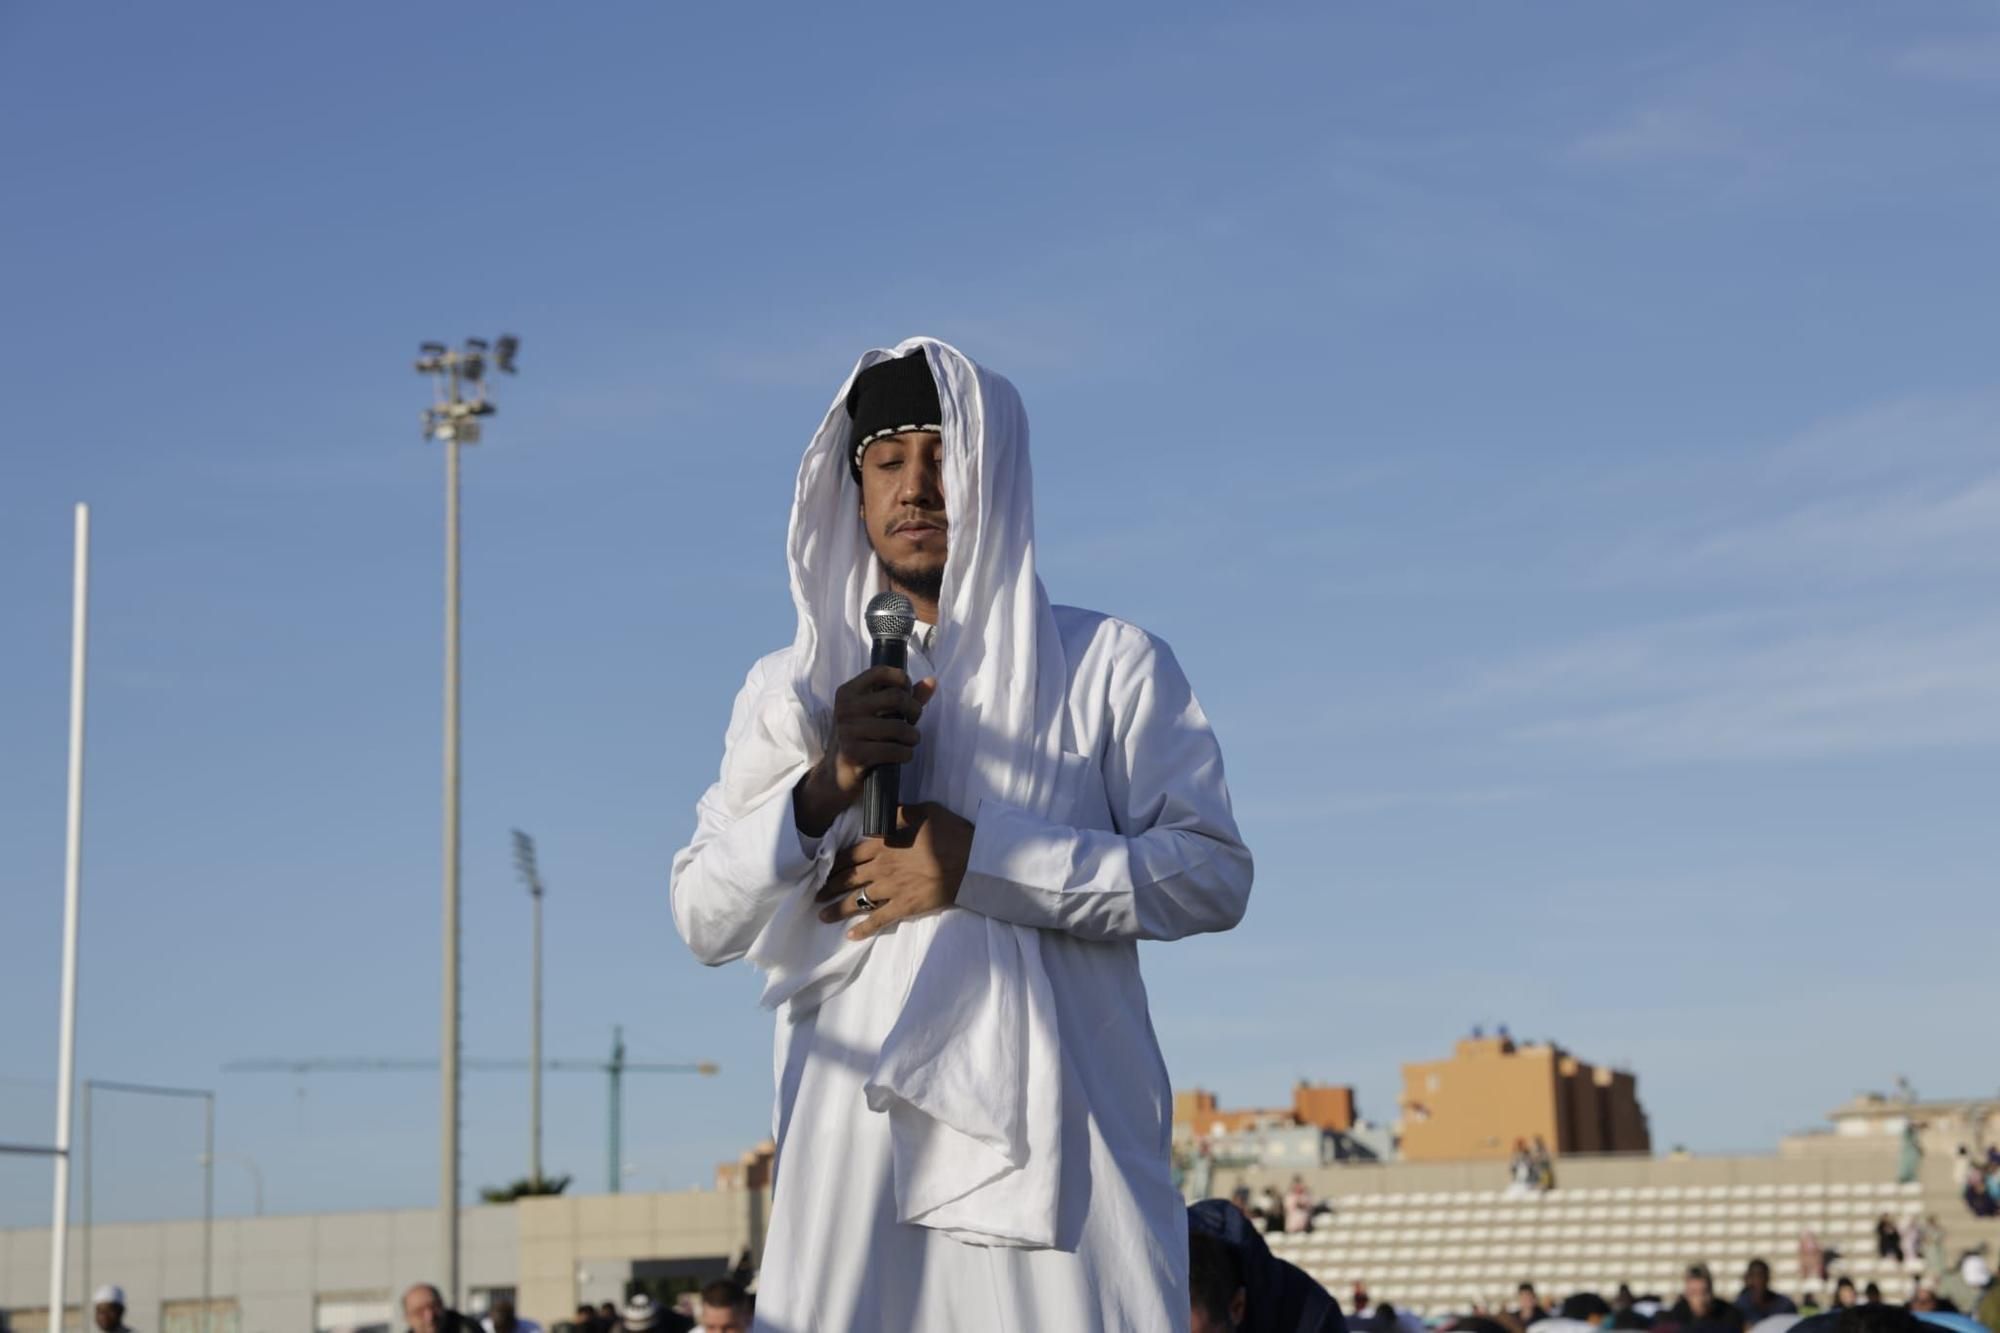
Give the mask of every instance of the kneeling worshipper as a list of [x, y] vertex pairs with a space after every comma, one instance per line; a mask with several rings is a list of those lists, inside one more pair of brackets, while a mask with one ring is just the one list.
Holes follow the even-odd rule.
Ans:
[[[787, 547], [797, 627], [792, 646], [758, 660], [733, 704], [719, 779], [699, 801], [694, 840], [674, 858], [671, 897], [677, 929], [704, 964], [748, 958], [764, 973], [763, 1003], [776, 1012], [776, 1174], [755, 1319], [760, 1333], [846, 1333], [850, 1330], [1169, 1330], [1189, 1325], [1187, 1216], [1170, 1174], [1171, 1087], [1150, 1020], [1137, 943], [1231, 929], [1245, 913], [1253, 867], [1232, 815], [1218, 743], [1167, 644], [1121, 619], [1051, 603], [1037, 574], [1026, 416], [1013, 385], [944, 343], [922, 337], [864, 355], [835, 397], [799, 468]], [[891, 591], [914, 613], [905, 669], [872, 666], [864, 610]], [[900, 764], [900, 822], [886, 837], [864, 837], [861, 798], [869, 768]]]

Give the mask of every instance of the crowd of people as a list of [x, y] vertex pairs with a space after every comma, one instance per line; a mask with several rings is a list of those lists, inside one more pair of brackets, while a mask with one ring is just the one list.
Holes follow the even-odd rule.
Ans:
[[1539, 1193], [1553, 1190], [1555, 1186], [1554, 1159], [1544, 1139], [1537, 1134], [1531, 1143], [1521, 1139], [1516, 1139], [1510, 1158], [1508, 1193], [1515, 1194]]
[[1272, 1254], [1263, 1238], [1268, 1233], [1306, 1231], [1329, 1204], [1314, 1201], [1301, 1176], [1284, 1191], [1239, 1187], [1229, 1200], [1205, 1200], [1189, 1208], [1192, 1333], [1229, 1330], [1277, 1333], [1560, 1333], [1645, 1329], [1661, 1333], [1935, 1333], [1939, 1325], [1958, 1333], [2000, 1333], [2000, 1290], [1982, 1250], [1964, 1253], [1954, 1267], [1945, 1262], [1943, 1230], [1934, 1216], [1900, 1224], [1885, 1214], [1876, 1227], [1880, 1256], [1900, 1261], [1921, 1256], [1928, 1268], [1905, 1292], [1885, 1293], [1875, 1281], [1859, 1287], [1845, 1274], [1828, 1279], [1837, 1251], [1818, 1246], [1809, 1232], [1801, 1239], [1798, 1299], [1775, 1289], [1770, 1265], [1762, 1258], [1749, 1262], [1734, 1300], [1722, 1297], [1706, 1265], [1690, 1265], [1676, 1297], [1638, 1294], [1623, 1284], [1611, 1296], [1581, 1291], [1547, 1304], [1531, 1283], [1521, 1283], [1509, 1308], [1490, 1309], [1476, 1303], [1452, 1318], [1430, 1322], [1372, 1297], [1364, 1281], [1347, 1292], [1346, 1310], [1307, 1273]]
[[1975, 1216], [1984, 1217], [2000, 1216], [2000, 1146], [1989, 1147], [1983, 1159], [1976, 1158], [1967, 1148], [1961, 1146], [1958, 1151], [1959, 1174], [1963, 1198], [1968, 1208]]
[[1260, 1232], [1302, 1233], [1311, 1230], [1316, 1216], [1333, 1211], [1329, 1203], [1315, 1199], [1301, 1176], [1295, 1175], [1282, 1194], [1269, 1184], [1254, 1192], [1247, 1186], [1238, 1186], [1230, 1200]]
[[[736, 1276], [714, 1280], [698, 1293], [686, 1293], [672, 1305], [662, 1304], [643, 1291], [630, 1296], [622, 1307], [611, 1301], [579, 1304], [572, 1319], [555, 1324], [557, 1333], [748, 1333], [754, 1317], [754, 1298]], [[403, 1293], [403, 1312], [408, 1333], [542, 1333], [538, 1324], [518, 1318], [512, 1300], [495, 1300], [485, 1318], [477, 1321], [448, 1307], [437, 1287], [427, 1284], [416, 1284]], [[106, 1328], [102, 1333], [120, 1333]]]
[[[1439, 1333], [1589, 1333], [1593, 1330], [1647, 1330], [1651, 1333], [1913, 1333], [1936, 1333], [1938, 1326], [1962, 1333], [2000, 1333], [2000, 1291], [1983, 1256], [1970, 1254], [1946, 1280], [1919, 1282], [1906, 1300], [1892, 1300], [1872, 1282], [1859, 1289], [1849, 1278], [1839, 1278], [1823, 1306], [1816, 1291], [1808, 1290], [1796, 1301], [1773, 1287], [1770, 1266], [1761, 1259], [1750, 1262], [1733, 1301], [1719, 1293], [1709, 1268], [1698, 1264], [1687, 1269], [1681, 1290], [1674, 1298], [1636, 1293], [1622, 1284], [1611, 1297], [1584, 1291], [1547, 1304], [1531, 1283], [1520, 1284], [1510, 1307], [1491, 1309], [1478, 1305], [1435, 1326]], [[1350, 1292], [1348, 1311], [1338, 1326], [1348, 1333], [1419, 1333], [1431, 1325], [1385, 1302], [1375, 1302], [1362, 1282]], [[1199, 1333], [1206, 1329], [1281, 1330], [1335, 1328], [1333, 1324], [1262, 1323], [1245, 1317], [1233, 1323], [1204, 1322], [1198, 1315], [1192, 1326]], [[1199, 1310], [1203, 1298], [1198, 1281], [1195, 1300]], [[1190, 1254], [1198, 1257], [1202, 1246], [1194, 1244]]]

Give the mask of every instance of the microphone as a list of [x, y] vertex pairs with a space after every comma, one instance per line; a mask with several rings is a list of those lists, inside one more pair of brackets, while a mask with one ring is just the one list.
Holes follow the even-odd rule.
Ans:
[[[907, 669], [907, 640], [915, 624], [914, 607], [907, 597], [898, 592], [883, 592], [870, 599], [864, 618], [872, 641], [870, 667], [888, 666]], [[884, 837], [895, 828], [899, 801], [900, 764], [884, 764], [871, 767], [864, 775], [863, 808], [863, 836]]]

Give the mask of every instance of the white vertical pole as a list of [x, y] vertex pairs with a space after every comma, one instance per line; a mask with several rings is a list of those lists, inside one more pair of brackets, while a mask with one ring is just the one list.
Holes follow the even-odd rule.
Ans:
[[80, 1309], [95, 1288], [91, 1285], [94, 1224], [93, 1090], [95, 1081], [87, 1079], [82, 1081], [82, 1131], [81, 1154], [82, 1229], [80, 1299]]
[[[445, 443], [447, 471], [444, 724], [443, 907], [440, 1212], [441, 1284], [446, 1307], [457, 1310], [461, 1299], [459, 1194], [460, 1190], [460, 817], [460, 464], [459, 421], [455, 419]], [[451, 401], [457, 403], [459, 395], [457, 372], [453, 369]]]
[[533, 889], [533, 935], [531, 977], [531, 1095], [530, 1099], [531, 1139], [530, 1178], [538, 1189], [542, 1178], [542, 998], [543, 956], [542, 919], [543, 906], [541, 889], [537, 884]]
[[213, 1209], [215, 1095], [210, 1091], [204, 1097], [203, 1205], [202, 1276], [201, 1283], [202, 1305], [202, 1333], [213, 1333], [212, 1289], [214, 1208]]
[[63, 1333], [67, 1238], [69, 1216], [70, 1156], [74, 1064], [81, 864], [80, 847], [82, 813], [89, 552], [89, 506], [79, 503], [75, 510], [72, 653], [65, 873], [65, 900], [59, 1031], [56, 1147], [48, 1328], [51, 1333]]

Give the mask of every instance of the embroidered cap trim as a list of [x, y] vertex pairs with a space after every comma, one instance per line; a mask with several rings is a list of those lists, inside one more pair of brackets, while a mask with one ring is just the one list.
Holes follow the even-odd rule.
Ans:
[[937, 423], [920, 424], [914, 423], [878, 429], [858, 441], [854, 448], [853, 459], [855, 470], [859, 471], [863, 454], [868, 445], [880, 439], [899, 434], [917, 432], [925, 432], [942, 433], [941, 425]]

